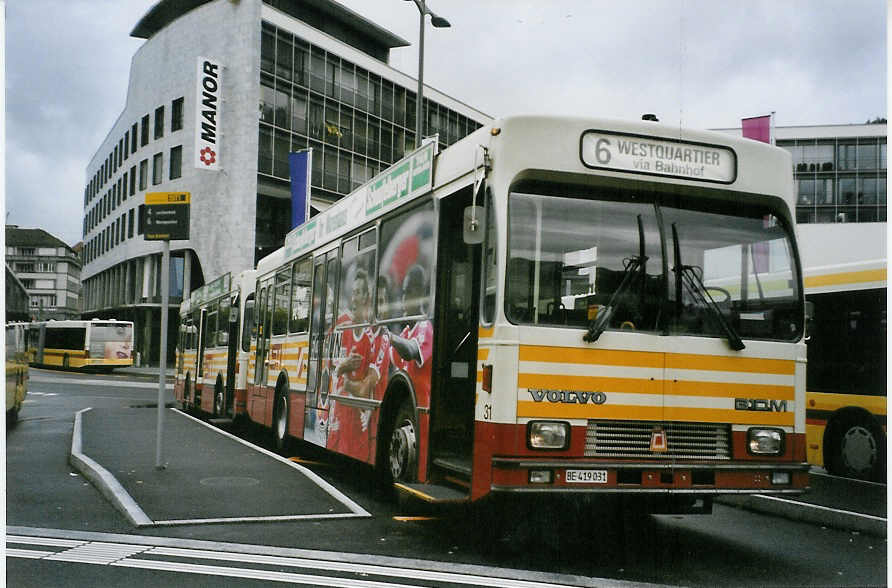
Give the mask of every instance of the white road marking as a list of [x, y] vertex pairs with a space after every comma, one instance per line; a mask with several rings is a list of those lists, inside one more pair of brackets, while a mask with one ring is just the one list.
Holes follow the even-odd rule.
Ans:
[[881, 522], [885, 524], [888, 520], [884, 517], [881, 517], [839, 509], [803, 502], [780, 498], [775, 496], [757, 494], [758, 498], [789, 504], [799, 507], [803, 507], [830, 512], [838, 513], [854, 517]]
[[[254, 579], [303, 585], [343, 588], [382, 588], [415, 586], [398, 579], [425, 583], [440, 582], [495, 588], [568, 588], [572, 586], [629, 586], [633, 584], [604, 578], [573, 576], [523, 570], [512, 570], [449, 562], [430, 561], [352, 553], [322, 551], [172, 538], [17, 527], [10, 527], [11, 534], [7, 536], [6, 557], [60, 561], [222, 577]], [[30, 545], [67, 547], [71, 548], [56, 552], [26, 549]], [[205, 560], [206, 565], [177, 560]], [[291, 567], [295, 571], [281, 571]]]
[[[44, 374], [32, 374], [29, 379], [33, 382], [54, 383], [74, 385], [82, 385], [114, 387], [153, 388], [157, 389], [160, 386], [158, 381], [151, 382], [145, 381], [121, 380], [91, 379], [84, 379], [68, 377], [62, 377]], [[166, 383], [166, 389], [173, 389], [173, 383]], [[29, 394], [33, 393], [29, 390]]]

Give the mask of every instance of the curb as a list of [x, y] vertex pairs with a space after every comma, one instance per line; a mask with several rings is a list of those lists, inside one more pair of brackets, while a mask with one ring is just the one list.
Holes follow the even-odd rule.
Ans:
[[723, 496], [715, 501], [731, 506], [753, 511], [782, 517], [792, 520], [849, 531], [855, 531], [886, 538], [887, 534], [887, 519], [881, 517], [836, 509], [824, 506], [787, 499], [763, 495], [748, 495], [744, 496]]
[[82, 453], [82, 414], [92, 408], [86, 408], [76, 413], [74, 425], [69, 463], [94, 485], [127, 519], [131, 524], [137, 527], [152, 526], [153, 522], [142, 510], [111, 473], [99, 464]]

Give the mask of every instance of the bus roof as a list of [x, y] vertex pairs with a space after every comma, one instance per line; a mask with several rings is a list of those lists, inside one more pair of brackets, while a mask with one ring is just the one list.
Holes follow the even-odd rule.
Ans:
[[854, 223], [802, 224], [798, 226], [799, 248], [803, 266], [806, 293], [818, 293], [879, 288], [885, 288], [887, 280], [887, 245], [886, 222]]

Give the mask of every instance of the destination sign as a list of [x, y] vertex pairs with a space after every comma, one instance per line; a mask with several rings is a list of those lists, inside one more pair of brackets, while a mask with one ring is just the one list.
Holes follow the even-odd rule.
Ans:
[[144, 240], [189, 240], [190, 202], [191, 198], [189, 192], [155, 192], [146, 194]]
[[678, 140], [656, 139], [652, 137], [589, 130], [583, 133], [580, 139], [580, 159], [585, 166], [591, 168], [723, 183], [735, 182], [737, 170], [736, 155], [731, 148]]

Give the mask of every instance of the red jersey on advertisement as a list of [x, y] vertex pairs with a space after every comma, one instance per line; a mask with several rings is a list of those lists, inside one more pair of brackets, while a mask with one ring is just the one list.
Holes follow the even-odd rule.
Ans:
[[349, 404], [337, 397], [348, 397], [353, 395], [348, 388], [348, 383], [359, 385], [372, 371], [377, 375], [378, 383], [382, 379], [379, 358], [378, 339], [370, 328], [358, 329], [347, 329], [341, 332], [341, 336], [338, 361], [341, 362], [354, 355], [362, 357], [359, 367], [351, 371], [343, 373], [336, 378], [335, 389], [334, 406], [329, 427], [328, 448], [365, 461], [368, 456], [369, 435], [368, 430], [368, 416], [362, 414], [369, 411]]

